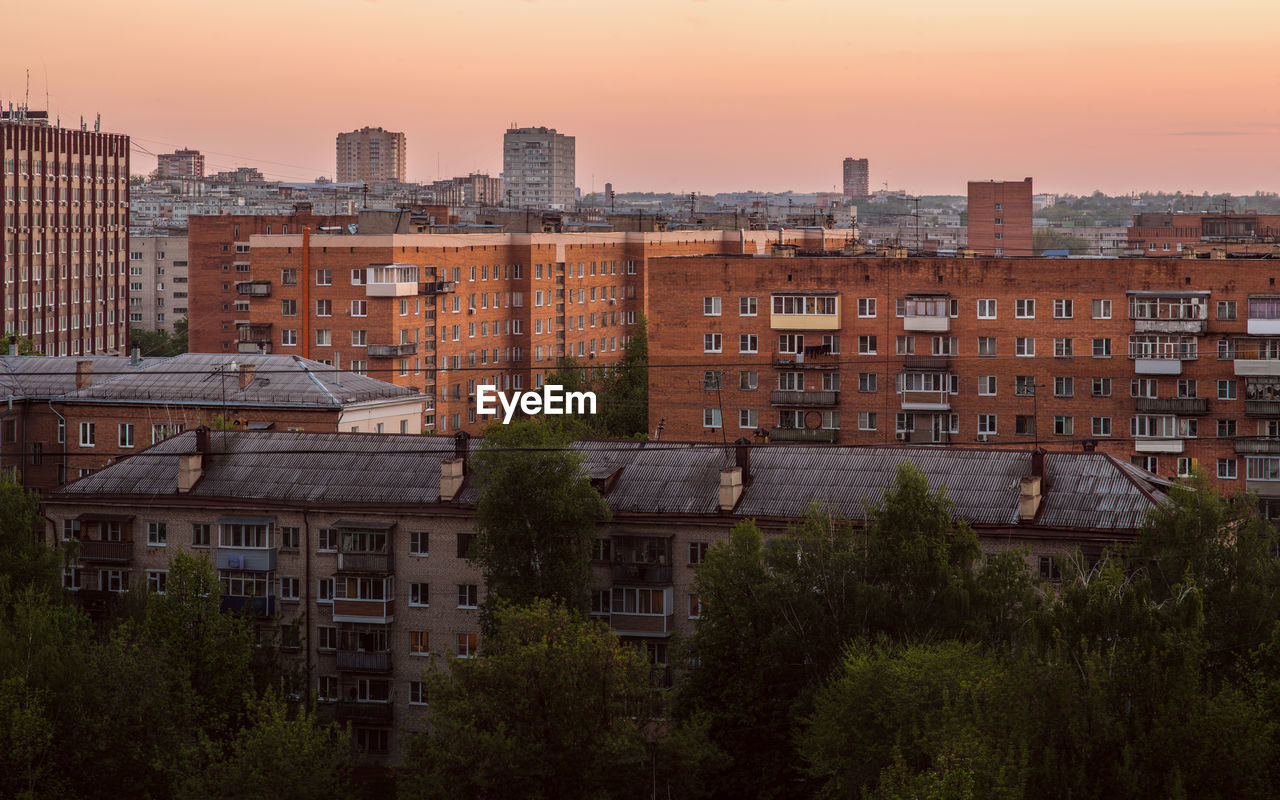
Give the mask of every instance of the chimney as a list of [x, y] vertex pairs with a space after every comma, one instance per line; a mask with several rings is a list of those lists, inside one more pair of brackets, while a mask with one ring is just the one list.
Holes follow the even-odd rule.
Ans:
[[140, 347], [134, 346], [131, 351], [130, 363], [132, 366], [136, 366], [141, 362], [140, 351]]
[[456, 457], [442, 460], [441, 465], [440, 488], [440, 502], [451, 502], [458, 494], [463, 484], [465, 476], [465, 459]]
[[737, 466], [721, 469], [720, 474], [719, 499], [719, 507], [721, 512], [726, 513], [732, 512], [741, 497], [743, 489], [743, 468]]
[[209, 435], [210, 429], [206, 426], [200, 426], [195, 431], [195, 452], [180, 454], [178, 466], [177, 487], [178, 493], [189, 493], [203, 476], [204, 457], [209, 451]]
[[460, 459], [465, 463], [469, 453], [469, 442], [471, 435], [465, 431], [460, 431], [454, 435], [454, 454], [455, 458]]
[[1044, 479], [1045, 473], [1044, 469], [1045, 449], [1037, 448], [1032, 451], [1031, 468], [1031, 474], [1020, 479], [1020, 491], [1018, 511], [1020, 523], [1029, 523], [1034, 520], [1040, 508], [1043, 497]]
[[736, 466], [742, 470], [743, 481], [749, 481], [752, 476], [750, 462], [750, 450], [751, 442], [744, 437], [735, 440], [735, 460]]
[[18, 346], [16, 342], [11, 342], [9, 346], [9, 356], [18, 356]]
[[93, 362], [88, 360], [79, 360], [76, 365], [76, 390], [88, 388], [92, 383]]
[[256, 369], [256, 365], [252, 364], [240, 364], [238, 373], [240, 390], [246, 390], [253, 381], [255, 376]]

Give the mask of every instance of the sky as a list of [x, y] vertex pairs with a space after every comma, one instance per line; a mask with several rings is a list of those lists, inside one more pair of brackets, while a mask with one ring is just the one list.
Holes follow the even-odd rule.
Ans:
[[473, 172], [500, 173], [502, 133], [510, 124], [549, 126], [577, 138], [577, 184], [587, 193], [611, 181], [616, 191], [828, 191], [840, 186], [843, 157], [869, 157], [872, 187], [926, 194], [964, 194], [967, 180], [1033, 178], [1038, 192], [1073, 193], [1161, 190], [1198, 193], [1280, 191], [1280, 59], [1275, 50], [1280, 4], [1272, 0], [1078, 0], [1069, 4], [987, 0], [878, 0], [451, 0], [167, 0], [46, 0], [3, 9], [4, 27], [31, 34], [7, 38], [0, 52], [0, 104], [22, 103], [30, 70], [30, 107], [51, 109], [68, 126], [102, 115], [102, 129], [133, 137], [135, 174], [154, 168], [154, 154], [186, 146], [204, 151], [210, 171], [253, 165], [275, 180], [305, 180], [334, 175], [335, 134], [368, 125], [406, 133], [409, 180], [426, 181]]

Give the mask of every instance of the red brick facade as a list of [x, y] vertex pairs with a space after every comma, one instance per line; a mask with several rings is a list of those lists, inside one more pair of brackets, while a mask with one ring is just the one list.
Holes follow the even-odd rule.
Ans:
[[[1245, 488], [1249, 458], [1280, 451], [1280, 327], [1274, 260], [1111, 259], [1063, 260], [825, 258], [761, 259], [707, 257], [651, 261], [647, 277], [651, 297], [667, 299], [650, 304], [650, 428], [664, 427], [663, 438], [720, 441], [769, 434], [776, 440], [798, 438], [856, 444], [911, 442], [1033, 444], [1036, 440], [1057, 448], [1093, 446], [1127, 460], [1135, 458], [1165, 477], [1185, 473], [1194, 459], [1227, 488]], [[814, 297], [815, 309], [835, 314], [774, 314], [774, 296]], [[1248, 480], [1250, 490], [1280, 495], [1280, 483]], [[739, 314], [744, 298], [753, 298], [756, 316]], [[1259, 478], [1273, 465], [1253, 464]]]
[[1025, 257], [1033, 255], [1032, 244], [1033, 189], [1031, 177], [1019, 182], [992, 181], [984, 182], [968, 182], [968, 247], [980, 255], [1010, 257]]

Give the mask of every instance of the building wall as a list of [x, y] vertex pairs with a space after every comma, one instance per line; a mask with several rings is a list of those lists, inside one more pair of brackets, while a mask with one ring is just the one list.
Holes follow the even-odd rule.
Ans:
[[193, 216], [189, 220], [188, 269], [190, 291], [200, 301], [189, 308], [189, 351], [194, 352], [237, 352], [237, 334], [236, 321], [248, 319], [246, 299], [240, 296], [236, 284], [250, 280], [249, 263], [249, 237], [256, 234], [269, 235], [298, 232], [304, 227], [317, 228], [353, 224], [357, 217], [349, 215], [319, 215], [308, 212], [299, 212], [292, 214], [257, 215]]
[[386, 131], [381, 128], [364, 127], [356, 131], [338, 134], [336, 141], [336, 169], [338, 182], [404, 182], [406, 175], [406, 138], [403, 133]]
[[1011, 257], [1025, 257], [1033, 255], [1032, 244], [1032, 180], [1028, 178], [1020, 182], [998, 181], [968, 182], [968, 247], [980, 255]]
[[[728, 442], [764, 430], [775, 438], [823, 435], [842, 444], [874, 444], [898, 442], [897, 414], [913, 411], [916, 430], [906, 440], [932, 442], [932, 414], [956, 414], [956, 432], [937, 437], [946, 444], [978, 443], [979, 415], [996, 414], [996, 431], [988, 441], [1016, 446], [1083, 447], [1086, 440], [1124, 460], [1151, 457], [1157, 474], [1175, 477], [1193, 458], [1212, 475], [1233, 469], [1237, 477], [1220, 481], [1225, 489], [1244, 490], [1248, 457], [1273, 451], [1280, 429], [1280, 386], [1266, 383], [1280, 372], [1280, 361], [1248, 357], [1259, 347], [1273, 355], [1280, 352], [1280, 339], [1259, 334], [1273, 322], [1249, 318], [1249, 298], [1277, 294], [1274, 260], [837, 258], [762, 259], [702, 257], [653, 259], [647, 267], [650, 327], [650, 429], [663, 425], [665, 438]], [[1130, 337], [1146, 335], [1129, 313], [1130, 291], [1163, 292], [1166, 299], [1206, 291], [1208, 318], [1194, 321], [1204, 333], [1187, 334], [1199, 357], [1192, 359], [1130, 359]], [[956, 376], [956, 392], [945, 397], [946, 409], [911, 411], [896, 388], [899, 372], [938, 372]], [[840, 311], [834, 318], [809, 321], [771, 317], [771, 295], [792, 292], [836, 292]], [[933, 293], [955, 301], [957, 316], [929, 322], [896, 316], [896, 301], [912, 293]], [[1196, 421], [1197, 434], [1131, 438], [1132, 420], [1141, 414]], [[838, 354], [810, 354], [806, 367], [774, 364], [795, 359], [780, 352], [783, 334], [803, 335], [805, 345], [821, 345], [823, 336], [838, 336]], [[806, 405], [796, 405], [795, 395], [770, 395], [785, 388], [780, 373], [802, 373]], [[778, 432], [788, 411], [800, 411], [811, 433]], [[1136, 379], [1155, 381], [1157, 403], [1131, 397]], [[954, 337], [955, 354], [933, 360], [933, 337]], [[1035, 319], [1015, 318], [1017, 300], [1035, 300]], [[1038, 388], [1035, 397], [1017, 393], [1017, 376], [1030, 376]], [[996, 301], [996, 319], [978, 319], [978, 299]], [[704, 334], [722, 335], [722, 353], [704, 353]], [[914, 358], [897, 354], [898, 336], [914, 336]], [[757, 316], [739, 316], [741, 297], [756, 297]], [[1093, 318], [1094, 299], [1111, 302], [1110, 319]], [[757, 336], [758, 353], [739, 353], [741, 335]], [[1111, 396], [1093, 396], [1093, 379], [1109, 379]], [[704, 315], [705, 297], [720, 297], [721, 315]], [[859, 298], [875, 300], [875, 317], [859, 317]], [[979, 337], [995, 338], [995, 356], [979, 355]], [[1054, 397], [1058, 378], [1072, 379], [1071, 397]], [[705, 388], [707, 371], [723, 373], [721, 391]], [[1034, 340], [1034, 357], [1017, 356], [1019, 338]], [[741, 372], [757, 372], [756, 390], [741, 390]], [[704, 411], [723, 409], [720, 426], [704, 426]], [[995, 376], [995, 395], [979, 394], [981, 376]], [[876, 414], [874, 430], [859, 430], [859, 412]], [[1109, 340], [1110, 357], [1093, 356], [1094, 339]], [[1070, 318], [1055, 318], [1055, 300], [1072, 303]], [[1027, 434], [1015, 433], [1018, 416], [1037, 420]], [[1110, 436], [1094, 432], [1093, 418], [1110, 419]], [[823, 412], [838, 412], [837, 430], [824, 430]], [[1071, 420], [1071, 433], [1055, 433], [1056, 416]], [[862, 336], [875, 337], [874, 353], [859, 351]], [[908, 325], [943, 324], [945, 331], [907, 330]], [[822, 395], [825, 381], [839, 380], [833, 397]], [[859, 391], [870, 379], [874, 375], [875, 391]], [[1179, 374], [1153, 374], [1150, 370], [1176, 369]], [[1251, 383], [1259, 395], [1247, 402]]]
[[203, 154], [196, 150], [179, 150], [169, 154], [161, 154], [157, 157], [158, 169], [161, 178], [186, 179], [201, 179], [204, 175], [205, 162]]
[[869, 161], [865, 158], [860, 159], [846, 158], [843, 163], [843, 181], [844, 197], [848, 199], [857, 198], [864, 198], [869, 196]]
[[176, 321], [189, 314], [188, 238], [184, 235], [133, 236], [130, 243], [129, 262], [129, 325], [131, 329], [172, 332]]
[[128, 136], [62, 129], [38, 123], [0, 120], [0, 150], [4, 159], [0, 173], [0, 194], [4, 199], [4, 224], [0, 229], [0, 252], [4, 260], [5, 278], [0, 313], [5, 332], [30, 338], [38, 351], [52, 356], [119, 352], [126, 342], [127, 286], [125, 265], [129, 248], [129, 141]]
[[576, 204], [576, 146], [575, 137], [557, 133], [554, 128], [510, 128], [504, 136], [502, 187], [509, 197], [506, 205], [516, 208], [545, 208], [572, 210]]

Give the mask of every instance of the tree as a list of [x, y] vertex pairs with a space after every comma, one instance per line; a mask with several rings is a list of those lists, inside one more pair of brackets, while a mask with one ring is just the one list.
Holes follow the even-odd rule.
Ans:
[[583, 471], [581, 456], [569, 448], [562, 432], [538, 420], [521, 420], [508, 425], [492, 424], [487, 428], [483, 445], [475, 458], [475, 476], [480, 497], [476, 509], [477, 536], [472, 558], [481, 566], [488, 591], [487, 610], [491, 601], [503, 600], [523, 605], [537, 598], [555, 598], [572, 608], [586, 610], [590, 573], [590, 555], [597, 524], [610, 516], [607, 505]]
[[7, 355], [14, 346], [17, 345], [17, 353], [20, 355], [43, 355], [36, 347], [31, 338], [11, 333], [0, 336], [0, 354]]
[[256, 800], [337, 800], [350, 794], [346, 777], [352, 758], [350, 730], [323, 723], [304, 707], [293, 709], [273, 690], [249, 703], [248, 723], [225, 747], [206, 740], [202, 752], [176, 793], [178, 800], [212, 798]]
[[24, 589], [34, 588], [41, 592], [55, 593], [59, 590], [60, 582], [61, 560], [57, 551], [42, 541], [44, 521], [39, 512], [39, 494], [25, 490], [8, 471], [0, 475], [0, 618], [6, 614], [9, 601]]
[[645, 750], [647, 667], [638, 651], [621, 643], [607, 627], [545, 599], [535, 599], [526, 607], [502, 604], [493, 610], [493, 625], [480, 659], [452, 659], [447, 668], [423, 675], [433, 712], [429, 730], [415, 737], [401, 772], [401, 798], [530, 798], [534, 800], [597, 798], [630, 794], [648, 778]]
[[609, 370], [601, 387], [601, 412], [603, 416], [603, 427], [609, 437], [646, 437], [648, 429], [648, 366], [649, 356], [646, 318], [641, 312], [632, 328], [624, 353], [622, 362]]
[[1086, 239], [1061, 230], [1047, 229], [1036, 230], [1033, 234], [1032, 251], [1037, 254], [1045, 250], [1066, 249], [1073, 255], [1085, 255], [1090, 254], [1090, 246]]
[[130, 334], [131, 345], [138, 348], [141, 356], [146, 357], [169, 357], [187, 352], [187, 331], [186, 316], [175, 323], [173, 332], [161, 331], [154, 331], [137, 328], [131, 329]]

